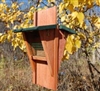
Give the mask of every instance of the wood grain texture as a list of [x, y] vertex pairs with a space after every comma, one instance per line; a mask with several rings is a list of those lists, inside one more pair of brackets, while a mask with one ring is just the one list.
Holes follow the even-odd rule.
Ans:
[[[47, 64], [42, 64], [38, 62], [36, 63], [37, 71], [37, 84], [38, 84], [47, 88], [55, 90], [57, 89], [57, 59], [59, 59], [55, 57], [59, 56], [57, 54], [58, 49], [57, 47], [58, 43], [57, 45], [58, 41], [57, 43], [58, 39], [56, 38], [55, 40], [55, 31], [54, 29], [52, 30], [45, 30], [39, 31], [40, 37], [44, 50], [46, 58]], [[44, 10], [38, 12], [37, 15], [37, 26], [49, 25], [56, 24], [57, 24], [57, 20], [56, 7], [52, 7], [54, 8], [51, 8]]]
[[37, 56], [33, 56], [33, 60], [45, 61], [47, 62], [46, 59], [47, 61], [46, 57]]
[[[40, 34], [40, 38], [41, 36], [42, 43], [44, 50], [47, 60], [50, 71], [52, 76], [54, 75], [54, 40], [53, 42], [54, 38], [54, 33], [55, 31], [54, 30], [50, 31], [52, 30], [48, 31], [50, 30], [46, 31], [44, 30], [39, 32]], [[49, 36], [48, 34], [49, 32]]]
[[37, 17], [37, 26], [50, 25], [57, 24], [57, 13], [56, 6], [54, 6], [54, 7], [42, 10], [38, 12]]
[[59, 33], [58, 26], [56, 30], [55, 28], [55, 33], [54, 46], [54, 66], [55, 64], [54, 68], [54, 72], [55, 76], [54, 74], [55, 82], [54, 80], [55, 86], [54, 84], [55, 88], [55, 91], [57, 89], [58, 77], [58, 73], [59, 67], [58, 69], [59, 65]]

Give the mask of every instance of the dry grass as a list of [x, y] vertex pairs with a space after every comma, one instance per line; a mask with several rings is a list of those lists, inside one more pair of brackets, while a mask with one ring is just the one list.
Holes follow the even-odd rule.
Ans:
[[[59, 81], [58, 86], [58, 90], [56, 91], [100, 91], [100, 75], [96, 70], [92, 68], [94, 77], [95, 78], [91, 79], [91, 74], [90, 72], [86, 61], [82, 59], [78, 59], [78, 60], [71, 59], [70, 61], [65, 61], [61, 63], [61, 67], [59, 72], [58, 81]], [[0, 91], [52, 91], [45, 88], [38, 86], [32, 84], [31, 69], [29, 63], [29, 62], [21, 60], [17, 61], [7, 61], [6, 59], [2, 58], [0, 60]], [[100, 67], [99, 63], [96, 63], [95, 66], [98, 69], [100, 69]]]

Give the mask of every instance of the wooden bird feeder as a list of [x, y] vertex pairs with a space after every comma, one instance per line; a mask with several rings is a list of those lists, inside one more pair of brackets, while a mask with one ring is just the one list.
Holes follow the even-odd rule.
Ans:
[[37, 84], [50, 89], [56, 90], [57, 88], [58, 70], [59, 70], [60, 62], [63, 56], [64, 49], [66, 38], [68, 34], [75, 34], [75, 30], [74, 32], [73, 30], [68, 28], [63, 25], [57, 25], [57, 10], [56, 6], [49, 8], [35, 13], [34, 16], [34, 27], [29, 28], [25, 28], [17, 30], [14, 30], [14, 32], [22, 32], [25, 42], [30, 63], [32, 67], [33, 77], [33, 83], [36, 84]]

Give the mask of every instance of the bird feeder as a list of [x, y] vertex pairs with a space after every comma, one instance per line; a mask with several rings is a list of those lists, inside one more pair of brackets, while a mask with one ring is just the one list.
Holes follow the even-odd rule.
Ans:
[[33, 83], [36, 84], [40, 85], [47, 88], [55, 90], [57, 89], [57, 86], [58, 72], [61, 60], [63, 56], [64, 48], [66, 39], [69, 33], [70, 34], [76, 34], [74, 33], [76, 32], [71, 29], [66, 27], [67, 26], [61, 25], [57, 26], [57, 9], [55, 5], [54, 7], [53, 7], [39, 11], [34, 13], [34, 27], [27, 28], [23, 28], [18, 30], [14, 30], [14, 32], [22, 32], [25, 42], [27, 50], [27, 52], [31, 67], [32, 67], [33, 77]]

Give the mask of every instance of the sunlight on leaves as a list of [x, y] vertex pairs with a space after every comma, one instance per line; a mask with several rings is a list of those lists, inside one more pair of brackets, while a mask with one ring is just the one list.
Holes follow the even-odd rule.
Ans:
[[100, 18], [97, 18], [95, 21], [95, 26], [98, 28], [100, 28]]
[[2, 34], [4, 33], [0, 33], [0, 36], [4, 35]]
[[49, 4], [51, 2], [55, 2], [55, 0], [48, 0]]
[[84, 20], [84, 14], [81, 12], [80, 11], [77, 15], [78, 20], [80, 24], [80, 27], [82, 27]]
[[0, 0], [4, 3], [5, 3], [5, 0]]
[[100, 0], [96, 0], [96, 3], [99, 7], [100, 5]]
[[93, 47], [96, 48], [100, 47], [100, 42], [96, 43], [95, 43]]
[[78, 33], [79, 38], [82, 40], [86, 40], [86, 36], [82, 33]]
[[81, 41], [78, 39], [76, 39], [75, 42], [76, 48], [80, 48], [81, 46]]
[[68, 35], [68, 39], [67, 37], [65, 48], [69, 54], [72, 54], [73, 52], [72, 48], [73, 50], [73, 46], [74, 42], [73, 41], [74, 37], [75, 36], [71, 35], [69, 37]]
[[79, 5], [79, 0], [69, 0], [71, 4], [75, 7]]
[[74, 11], [76, 12], [72, 12], [71, 17], [72, 15], [72, 20], [73, 20], [78, 16], [78, 12]]

